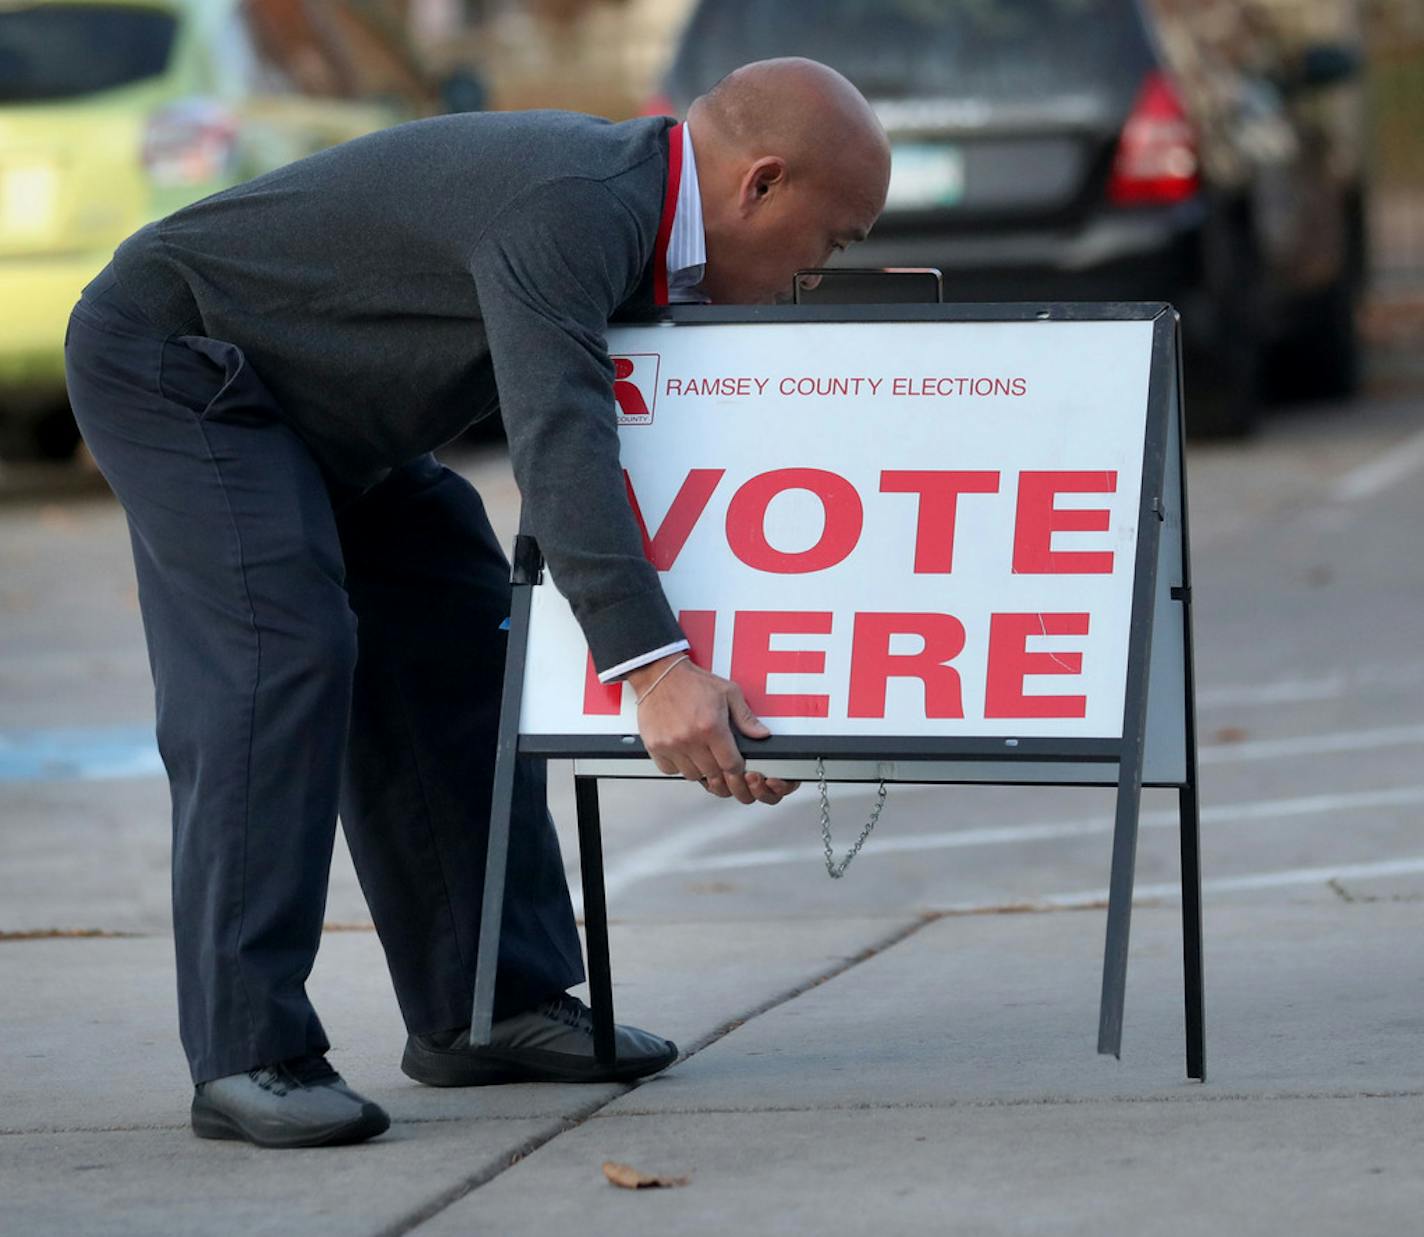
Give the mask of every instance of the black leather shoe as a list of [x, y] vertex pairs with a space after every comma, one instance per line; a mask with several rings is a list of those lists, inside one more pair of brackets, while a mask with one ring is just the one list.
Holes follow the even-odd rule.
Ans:
[[627, 1081], [658, 1072], [673, 1063], [679, 1052], [672, 1042], [639, 1029], [621, 1025], [615, 1027], [616, 1062], [608, 1066], [595, 1060], [591, 1011], [578, 999], [563, 993], [535, 1009], [494, 1023], [490, 1045], [471, 1047], [467, 1028], [430, 1035], [410, 1035], [400, 1068], [415, 1081], [434, 1086], [473, 1086], [520, 1082], [594, 1082]]
[[190, 1115], [194, 1133], [202, 1138], [247, 1140], [261, 1147], [286, 1148], [340, 1145], [363, 1141], [385, 1131], [391, 1122], [383, 1109], [351, 1090], [322, 1056], [296, 1059], [197, 1084]]

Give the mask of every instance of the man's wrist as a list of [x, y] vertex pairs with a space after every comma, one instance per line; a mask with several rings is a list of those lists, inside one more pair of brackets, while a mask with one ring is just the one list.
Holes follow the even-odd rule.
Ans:
[[605, 684], [624, 681], [634, 670], [658, 661], [669, 655], [687, 651], [690, 647], [687, 639], [683, 638], [647, 651], [609, 668], [598, 672], [599, 681]]
[[631, 670], [625, 677], [637, 696], [642, 696], [650, 689], [652, 684], [678, 660], [687, 657], [686, 651], [678, 651]]

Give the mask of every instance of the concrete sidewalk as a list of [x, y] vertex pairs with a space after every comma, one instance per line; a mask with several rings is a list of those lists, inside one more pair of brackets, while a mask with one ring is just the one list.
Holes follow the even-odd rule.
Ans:
[[[1424, 1200], [1424, 902], [1416, 886], [1349, 901], [1328, 890], [1208, 907], [1209, 1082], [1183, 1080], [1178, 911], [1172, 907], [1137, 908], [1123, 1061], [1098, 1058], [1093, 1051], [1103, 924], [1102, 911], [884, 918], [652, 923], [614, 928], [619, 1017], [673, 1035], [688, 1055], [664, 1075], [633, 1088], [553, 1086], [444, 1091], [418, 1087], [397, 1071], [403, 1036], [376, 939], [368, 932], [329, 933], [311, 986], [334, 1042], [333, 1063], [393, 1113], [393, 1130], [362, 1148], [280, 1153], [194, 1139], [185, 1126], [188, 1089], [175, 1036], [170, 943], [158, 937], [0, 941], [5, 1033], [0, 1046], [0, 1231], [8, 1234], [696, 1234], [907, 1233], [1387, 1234], [1419, 1232]], [[626, 1192], [606, 1183], [599, 1168], [609, 1158], [647, 1171], [690, 1175], [686, 1188]]]

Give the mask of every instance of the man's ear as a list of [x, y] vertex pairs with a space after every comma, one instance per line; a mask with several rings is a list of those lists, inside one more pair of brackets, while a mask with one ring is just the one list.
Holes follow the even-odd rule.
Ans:
[[740, 212], [744, 217], [771, 198], [786, 182], [786, 161], [778, 156], [764, 156], [751, 165], [744, 174], [740, 185], [739, 204]]

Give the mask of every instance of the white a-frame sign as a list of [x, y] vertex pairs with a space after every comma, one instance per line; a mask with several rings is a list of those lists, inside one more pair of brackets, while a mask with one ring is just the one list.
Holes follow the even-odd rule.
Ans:
[[[1119, 1054], [1140, 793], [1144, 784], [1180, 792], [1188, 1076], [1205, 1078], [1195, 726], [1177, 313], [1162, 304], [1101, 305], [677, 308], [657, 322], [610, 329], [621, 451], [630, 501], [696, 662], [739, 683], [774, 737], [744, 746], [766, 773], [806, 778], [823, 762], [828, 780], [1117, 786], [1098, 1050]], [[598, 683], [579, 629], [529, 537], [516, 544], [513, 608], [474, 1005], [474, 1041], [488, 1034], [505, 873], [513, 766], [518, 754], [574, 759], [597, 1045], [610, 1057], [613, 1025], [596, 790], [598, 777], [657, 776], [639, 743], [631, 689]]]

